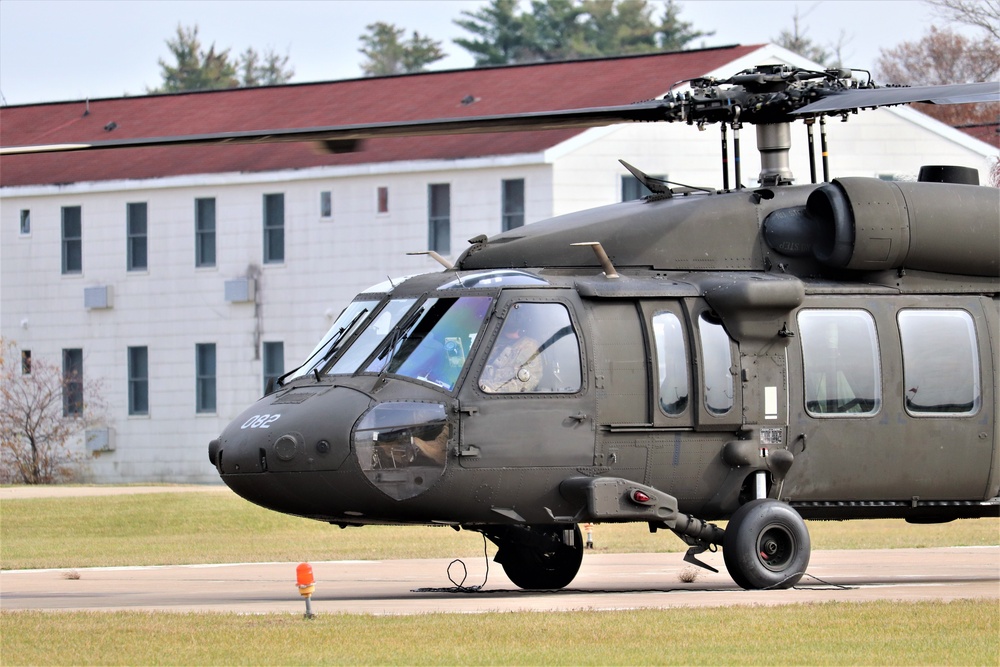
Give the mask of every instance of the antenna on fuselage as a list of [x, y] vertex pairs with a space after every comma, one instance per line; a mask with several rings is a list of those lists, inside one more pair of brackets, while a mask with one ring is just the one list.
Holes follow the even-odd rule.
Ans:
[[410, 256], [421, 255], [425, 255], [429, 256], [447, 269], [455, 269], [454, 265], [435, 251], [431, 250], [425, 251], [409, 252], [405, 253]]
[[620, 277], [606, 252], [600, 242], [581, 242], [570, 244], [573, 246], [590, 246], [600, 262], [605, 276], [610, 279], [615, 279]]

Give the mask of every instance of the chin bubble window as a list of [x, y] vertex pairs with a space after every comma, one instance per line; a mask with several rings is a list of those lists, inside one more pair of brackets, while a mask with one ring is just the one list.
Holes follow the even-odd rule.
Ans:
[[447, 447], [451, 432], [450, 423], [447, 419], [444, 405], [433, 403], [390, 402], [377, 405], [363, 416], [354, 432], [354, 447], [361, 467], [370, 481], [379, 489], [394, 499], [401, 500], [416, 496], [431, 487], [443, 474], [447, 457]]

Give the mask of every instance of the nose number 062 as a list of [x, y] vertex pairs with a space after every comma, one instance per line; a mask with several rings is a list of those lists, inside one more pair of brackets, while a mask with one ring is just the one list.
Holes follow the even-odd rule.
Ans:
[[265, 414], [261, 415], [255, 415], [249, 418], [241, 427], [241, 429], [254, 428], [269, 428], [274, 422], [280, 418], [280, 414]]

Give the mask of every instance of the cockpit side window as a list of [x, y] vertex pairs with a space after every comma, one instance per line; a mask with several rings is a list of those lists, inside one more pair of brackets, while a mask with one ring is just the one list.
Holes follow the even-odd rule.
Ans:
[[479, 381], [480, 389], [487, 393], [572, 393], [579, 391], [582, 385], [579, 341], [566, 307], [557, 303], [536, 303], [522, 302], [513, 305], [508, 311], [498, 336], [489, 354]]

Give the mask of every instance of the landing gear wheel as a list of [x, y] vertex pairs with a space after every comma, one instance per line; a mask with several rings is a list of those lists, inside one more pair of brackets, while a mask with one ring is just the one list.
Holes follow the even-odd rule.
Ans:
[[785, 503], [770, 499], [756, 499], [742, 506], [731, 518], [725, 531], [723, 543], [723, 555], [728, 572], [736, 583], [744, 589], [781, 589], [793, 587], [805, 573], [810, 557], [810, 538], [803, 520], [795, 510]]
[[[486, 533], [500, 548], [494, 560], [500, 563], [509, 579], [517, 586], [524, 589], [560, 589], [568, 585], [575, 577], [581, 565], [583, 554], [583, 540], [578, 526], [530, 526], [522, 528], [513, 528], [494, 534]], [[564, 543], [564, 533], [572, 529], [572, 546]]]

